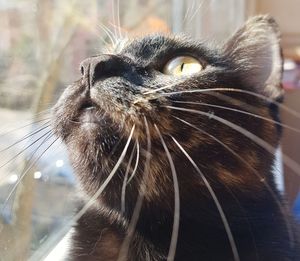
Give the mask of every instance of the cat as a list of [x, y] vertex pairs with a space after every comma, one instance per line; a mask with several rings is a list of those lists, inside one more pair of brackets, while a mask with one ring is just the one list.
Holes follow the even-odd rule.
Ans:
[[211, 47], [183, 36], [152, 35], [137, 39], [120, 41], [111, 52], [88, 58], [82, 62], [80, 69], [82, 77], [66, 89], [53, 109], [52, 124], [55, 134], [62, 139], [67, 146], [70, 160], [88, 202], [75, 225], [67, 260], [92, 260], [111, 261], [116, 260], [153, 261], [174, 260], [179, 261], [214, 260], [234, 261], [275, 260], [300, 260], [297, 226], [287, 209], [284, 198], [277, 189], [273, 178], [274, 153], [279, 144], [282, 130], [278, 108], [283, 98], [283, 90], [281, 85], [282, 63], [279, 28], [274, 19], [267, 15], [252, 17], [220, 47]]

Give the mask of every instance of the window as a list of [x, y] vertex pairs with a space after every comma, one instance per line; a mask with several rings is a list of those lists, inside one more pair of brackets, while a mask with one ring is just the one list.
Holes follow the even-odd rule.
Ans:
[[232, 0], [224, 1], [206, 0], [200, 1], [164, 0], [129, 0], [125, 1], [111, 0], [72, 1], [60, 0], [0, 0], [0, 26], [1, 30], [0, 49], [0, 144], [0, 251], [2, 260], [22, 260], [26, 257], [31, 260], [42, 260], [64, 236], [70, 228], [70, 223], [78, 206], [78, 197], [76, 181], [69, 163], [66, 151], [60, 141], [56, 141], [49, 131], [49, 110], [67, 85], [80, 77], [79, 64], [84, 58], [99, 53], [107, 43], [114, 41], [115, 34], [130, 37], [156, 32], [185, 32], [196, 38], [202, 37], [220, 41], [230, 34], [245, 20], [248, 1]]

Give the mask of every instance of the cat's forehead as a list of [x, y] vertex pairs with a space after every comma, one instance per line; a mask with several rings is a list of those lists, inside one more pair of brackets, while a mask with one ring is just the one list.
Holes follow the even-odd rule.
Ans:
[[152, 34], [154, 35], [149, 35], [142, 37], [133, 38], [119, 39], [116, 45], [115, 46], [114, 51], [117, 53], [132, 53], [144, 51], [145, 52], [149, 51], [156, 52], [170, 45], [171, 44], [176, 44], [176, 39], [179, 40], [173, 36], [168, 36], [157, 34]]
[[150, 35], [143, 37], [132, 39], [122, 39], [118, 41], [113, 50], [113, 54], [119, 54], [140, 59], [150, 59], [155, 56], [159, 55], [163, 55], [168, 53], [185, 52], [194, 52], [206, 54], [207, 50], [205, 45], [199, 42], [193, 40], [185, 36], [181, 35], [171, 35], [169, 36], [157, 34], [154, 35]]

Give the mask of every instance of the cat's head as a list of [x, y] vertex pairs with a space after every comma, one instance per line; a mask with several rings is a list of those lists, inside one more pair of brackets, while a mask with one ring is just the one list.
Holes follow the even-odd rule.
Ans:
[[[273, 148], [277, 148], [279, 137], [277, 114], [271, 101], [281, 100], [283, 92], [281, 86], [282, 62], [278, 28], [273, 19], [267, 16], [259, 16], [251, 19], [221, 46], [213, 47], [207, 46], [198, 41], [178, 36], [151, 35], [138, 39], [121, 41], [111, 52], [88, 58], [81, 63], [82, 78], [67, 88], [53, 110], [53, 124], [56, 134], [62, 138], [67, 145], [72, 163], [87, 194], [94, 195], [101, 185], [108, 183], [99, 199], [117, 209], [121, 206], [121, 192], [125, 176], [129, 200], [135, 198], [141, 184], [146, 184], [145, 197], [150, 202], [154, 199], [157, 204], [165, 202], [171, 210], [173, 194], [173, 178], [169, 152], [177, 173], [182, 199], [194, 193], [207, 194], [199, 191], [199, 186], [205, 187], [205, 182], [199, 176], [189, 157], [202, 171], [207, 178], [218, 188], [223, 185], [237, 191], [251, 191], [254, 198], [256, 191], [264, 190], [265, 182], [273, 182], [270, 174], [274, 156], [265, 149], [262, 142]], [[257, 170], [263, 174], [256, 175]]]

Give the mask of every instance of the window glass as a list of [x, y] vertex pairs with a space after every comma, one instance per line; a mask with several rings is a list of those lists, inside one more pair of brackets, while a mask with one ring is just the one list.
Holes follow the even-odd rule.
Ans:
[[0, 1], [0, 25], [1, 29], [0, 52], [0, 117], [1, 121], [0, 138], [1, 145], [0, 178], [0, 246], [1, 260], [42, 260], [70, 229], [71, 222], [79, 206], [77, 183], [69, 164], [63, 144], [52, 135], [49, 124], [49, 110], [67, 85], [79, 78], [79, 64], [86, 57], [97, 54], [103, 50], [103, 46], [109, 44], [117, 37], [135, 36], [159, 31], [168, 33], [171, 29], [171, 15], [170, 11], [171, 1], [109, 1], [101, 0], [87, 1], [25, 0], [12, 0], [8, 1]]
[[79, 64], [85, 58], [103, 51], [105, 46], [115, 41], [115, 37], [133, 37], [157, 32], [168, 33], [172, 32], [179, 33], [184, 32], [195, 38], [207, 38], [217, 41], [221, 41], [235, 30], [245, 19], [245, 1], [237, 0], [220, 1], [208, 0], [199, 1], [165, 0], [92, 0], [88, 1], [76, 0], [71, 1], [61, 0], [0, 0], [0, 26], [1, 30], [0, 45], [0, 181], [0, 260], [42, 260], [61, 240], [70, 229], [74, 215], [80, 206], [78, 186], [67, 158], [67, 153], [62, 143], [53, 136], [49, 124], [49, 110], [66, 86], [80, 77]]

